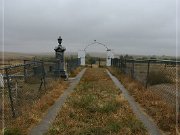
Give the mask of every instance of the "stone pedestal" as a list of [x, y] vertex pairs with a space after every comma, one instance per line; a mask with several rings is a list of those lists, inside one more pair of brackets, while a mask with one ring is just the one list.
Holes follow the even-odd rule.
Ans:
[[65, 78], [67, 78], [67, 74], [65, 68], [64, 51], [65, 53], [66, 48], [61, 45], [62, 41], [62, 38], [60, 37], [59, 36], [58, 41], [59, 45], [54, 49], [55, 51], [56, 63], [54, 72], [55, 76]]

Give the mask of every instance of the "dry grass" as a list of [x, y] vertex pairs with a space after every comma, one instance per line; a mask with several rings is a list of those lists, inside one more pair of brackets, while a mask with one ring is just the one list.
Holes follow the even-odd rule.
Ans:
[[168, 84], [173, 83], [172, 77], [167, 71], [165, 72], [166, 71], [157, 70], [155, 71], [151, 71], [149, 74], [148, 79], [148, 83], [151, 85], [164, 84]]
[[[22, 110], [23, 114], [18, 117], [14, 118], [9, 117], [8, 119], [5, 119], [5, 134], [11, 133], [15, 134], [16, 133], [18, 135], [18, 133], [21, 134], [27, 134], [28, 132], [32, 127], [33, 126], [39, 122], [46, 112], [47, 110], [56, 100], [63, 92], [67, 87], [68, 86], [68, 82], [66, 82], [59, 80], [55, 80], [57, 81], [53, 81], [48, 85], [47, 92], [42, 95], [41, 97], [36, 100], [32, 101], [34, 102], [30, 104], [27, 103], [22, 105]], [[6, 115], [5, 118], [7, 118]]]
[[69, 77], [74, 77], [84, 68], [82, 67], [77, 67], [77, 68], [69, 73]]
[[173, 135], [173, 134], [175, 135], [175, 118], [176, 120], [175, 113], [175, 109], [171, 106], [167, 104], [166, 103], [164, 100], [155, 93], [149, 90], [144, 88], [140, 83], [121, 73], [118, 69], [114, 68], [109, 68], [109, 69], [111, 72], [113, 74], [119, 79], [130, 93], [134, 96], [135, 100], [141, 104], [141, 105], [145, 110], [155, 121], [160, 129], [164, 131], [165, 133]]
[[47, 134], [50, 135], [59, 135], [57, 134], [66, 135], [104, 135], [108, 134], [115, 135], [119, 134], [126, 135], [134, 134], [143, 135], [147, 134], [146, 130], [140, 121], [136, 119], [128, 104], [128, 103], [120, 92], [115, 86], [112, 81], [107, 74], [105, 69], [101, 68], [91, 68], [93, 69], [88, 69], [79, 84], [76, 88], [74, 93], [70, 96], [57, 116], [55, 121]]

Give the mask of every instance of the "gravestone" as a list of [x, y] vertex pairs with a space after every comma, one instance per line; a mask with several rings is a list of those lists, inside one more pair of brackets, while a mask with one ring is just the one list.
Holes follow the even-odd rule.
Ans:
[[58, 41], [59, 45], [56, 47], [55, 47], [54, 51], [55, 49], [55, 53], [56, 63], [54, 72], [55, 76], [65, 78], [67, 78], [67, 74], [65, 68], [64, 51], [65, 53], [66, 48], [61, 45], [62, 41], [62, 38], [60, 37], [59, 36]]

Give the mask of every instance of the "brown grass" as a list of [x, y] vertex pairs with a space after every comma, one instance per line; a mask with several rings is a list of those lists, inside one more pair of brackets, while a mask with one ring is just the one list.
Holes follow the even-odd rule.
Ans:
[[120, 92], [115, 86], [112, 81], [107, 74], [105, 69], [101, 68], [93, 68], [87, 70], [85, 74], [76, 88], [74, 93], [70, 96], [57, 116], [55, 121], [47, 134], [50, 135], [56, 135], [60, 134], [65, 135], [77, 135], [81, 134], [86, 135], [84, 134], [95, 135], [104, 135], [108, 134], [115, 135], [119, 134], [126, 135], [135, 134], [142, 135], [146, 135], [147, 133], [144, 127], [140, 121], [136, 119], [128, 104], [128, 103]]
[[13, 118], [5, 119], [5, 131], [8, 132], [20, 132], [20, 134], [27, 134], [28, 132], [32, 127], [33, 126], [39, 122], [46, 112], [47, 110], [56, 100], [63, 92], [67, 87], [68, 86], [68, 82], [66, 82], [59, 80], [55, 80], [57, 81], [53, 81], [48, 85], [47, 92], [43, 94], [40, 98], [36, 100], [31, 104], [23, 104], [22, 110], [23, 114], [16, 118]]
[[77, 67], [77, 68], [69, 73], [69, 77], [74, 77], [84, 68], [82, 67]]
[[134, 97], [136, 101], [140, 103], [140, 104], [145, 110], [155, 121], [160, 129], [164, 131], [165, 133], [173, 135], [173, 134], [175, 135], [175, 118], [176, 120], [175, 113], [175, 109], [171, 106], [167, 104], [164, 100], [155, 93], [149, 90], [144, 88], [140, 83], [121, 73], [118, 69], [114, 68], [109, 68], [109, 69], [111, 72], [113, 74], [121, 81], [126, 88]]

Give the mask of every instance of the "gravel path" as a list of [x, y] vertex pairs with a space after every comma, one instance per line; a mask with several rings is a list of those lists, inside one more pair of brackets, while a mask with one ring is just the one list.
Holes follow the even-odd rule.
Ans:
[[137, 102], [135, 102], [134, 98], [131, 96], [130, 96], [128, 92], [116, 77], [114, 76], [107, 70], [107, 72], [110, 77], [113, 81], [116, 86], [121, 90], [124, 96], [128, 101], [132, 109], [135, 114], [144, 125], [149, 133], [149, 134], [154, 135], [162, 135], [162, 133], [150, 117], [145, 113]]
[[46, 115], [45, 116], [38, 125], [32, 128], [29, 134], [32, 135], [41, 135], [47, 132], [52, 123], [55, 119], [60, 109], [63, 105], [67, 98], [74, 89], [79, 82], [81, 78], [85, 72], [86, 69], [83, 69], [76, 77], [75, 79], [69, 81], [71, 82], [71, 83], [68, 89], [66, 90], [65, 91], [57, 100], [54, 104], [54, 105], [49, 108]]

